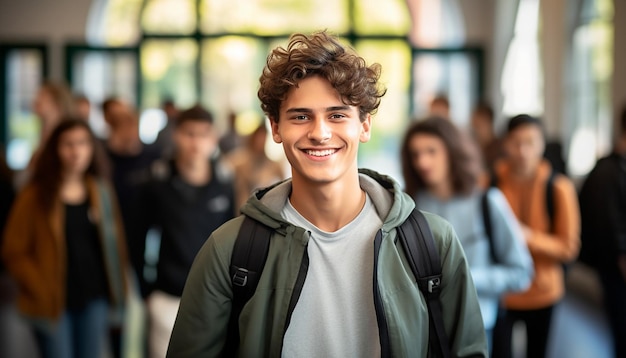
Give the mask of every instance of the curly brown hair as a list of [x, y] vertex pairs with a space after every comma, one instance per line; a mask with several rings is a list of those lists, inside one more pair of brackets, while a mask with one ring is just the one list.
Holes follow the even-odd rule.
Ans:
[[297, 87], [299, 82], [304, 79], [316, 75], [325, 78], [337, 90], [345, 104], [358, 107], [361, 121], [365, 120], [367, 114], [375, 113], [386, 90], [379, 82], [381, 67], [377, 62], [368, 67], [364, 59], [340, 44], [336, 38], [323, 31], [315, 33], [310, 36], [299, 34], [292, 35], [287, 48], [279, 47], [273, 50], [269, 55], [261, 76], [258, 94], [263, 111], [274, 121], [278, 122], [281, 103], [286, 97], [289, 90], [293, 87]]
[[406, 131], [401, 148], [401, 160], [403, 177], [405, 184], [405, 192], [414, 197], [418, 191], [427, 188], [425, 183], [414, 166], [412, 154], [409, 147], [411, 139], [416, 135], [421, 134], [431, 135], [440, 138], [443, 142], [447, 150], [450, 176], [454, 193], [464, 195], [468, 194], [477, 187], [480, 174], [481, 160], [479, 153], [474, 143], [449, 120], [434, 116], [414, 122]]

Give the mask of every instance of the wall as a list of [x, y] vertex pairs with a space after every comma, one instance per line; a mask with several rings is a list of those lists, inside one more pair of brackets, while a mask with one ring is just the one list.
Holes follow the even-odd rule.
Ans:
[[497, 0], [459, 0], [458, 2], [465, 20], [466, 40], [468, 45], [475, 46], [480, 46], [484, 48], [484, 62], [485, 67], [484, 90], [483, 96], [492, 100], [494, 81], [493, 71], [488, 70], [493, 67], [495, 60], [494, 42], [495, 10], [496, 6], [495, 4]]
[[0, 41], [19, 42], [45, 42], [49, 44], [50, 68], [50, 77], [56, 79], [62, 79], [64, 75], [63, 70], [63, 43], [70, 41], [84, 41], [87, 17], [92, 1], [82, 0], [0, 0]]

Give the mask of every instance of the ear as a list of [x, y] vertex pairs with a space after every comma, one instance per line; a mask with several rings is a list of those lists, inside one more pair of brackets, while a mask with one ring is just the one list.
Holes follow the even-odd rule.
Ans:
[[368, 113], [365, 119], [361, 124], [361, 131], [360, 136], [359, 138], [360, 142], [365, 143], [369, 141], [371, 137], [371, 130], [372, 122], [371, 115], [369, 114]]
[[270, 117], [269, 119], [270, 121], [272, 133], [272, 138], [274, 142], [279, 144], [282, 143], [282, 139], [279, 133], [279, 122], [274, 119], [275, 118]]

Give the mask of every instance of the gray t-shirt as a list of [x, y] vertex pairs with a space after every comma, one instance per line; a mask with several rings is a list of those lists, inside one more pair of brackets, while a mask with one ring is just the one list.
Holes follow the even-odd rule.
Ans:
[[368, 194], [362, 210], [354, 220], [335, 232], [325, 232], [316, 227], [299, 214], [288, 201], [280, 214], [284, 219], [309, 231], [310, 237], [308, 244], [309, 268], [301, 294], [284, 337], [282, 357], [380, 357], [381, 351], [373, 295], [374, 241], [376, 233], [382, 226], [382, 222]]

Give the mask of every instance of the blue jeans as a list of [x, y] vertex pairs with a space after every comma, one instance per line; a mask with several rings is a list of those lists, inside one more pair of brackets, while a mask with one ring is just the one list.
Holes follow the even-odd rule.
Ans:
[[108, 337], [108, 311], [109, 307], [106, 299], [99, 299], [91, 302], [83, 309], [75, 312], [65, 311], [59, 321], [54, 327], [44, 328], [35, 325], [35, 334], [40, 350], [42, 358], [97, 358], [102, 356]]

